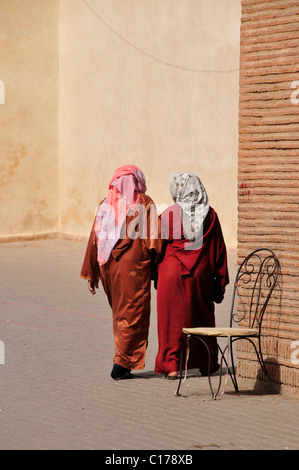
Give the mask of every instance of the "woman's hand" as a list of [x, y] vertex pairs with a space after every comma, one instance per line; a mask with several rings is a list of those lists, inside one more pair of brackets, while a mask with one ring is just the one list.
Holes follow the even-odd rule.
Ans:
[[94, 281], [88, 280], [88, 288], [90, 292], [94, 295], [96, 294], [96, 292], [95, 288], [98, 288], [98, 284], [95, 284]]

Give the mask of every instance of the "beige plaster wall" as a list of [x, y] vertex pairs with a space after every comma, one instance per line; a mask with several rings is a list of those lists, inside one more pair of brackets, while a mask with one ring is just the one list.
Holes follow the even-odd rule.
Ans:
[[238, 99], [240, 20], [241, 0], [60, 0], [60, 64], [59, 96], [60, 156], [60, 231], [79, 235], [89, 233], [97, 203], [105, 196], [114, 169], [124, 164], [133, 163], [141, 167], [147, 178], [148, 193], [158, 205], [171, 203], [168, 187], [168, 176], [171, 171], [191, 171], [199, 175], [208, 192], [211, 204], [219, 214], [227, 244], [236, 244], [237, 210]]
[[16, 235], [35, 234], [58, 230], [58, 224], [58, 53], [58, 0], [0, 0], [0, 42], [1, 46], [0, 63], [1, 96], [0, 108], [0, 238]]
[[0, 238], [60, 231], [76, 235], [88, 235], [96, 205], [105, 196], [110, 178], [115, 168], [126, 163], [135, 163], [141, 167], [147, 178], [148, 192], [158, 205], [171, 203], [168, 187], [168, 176], [171, 171], [193, 171], [201, 177], [213, 205], [220, 217], [227, 243], [236, 244], [237, 199], [238, 84], [240, 0], [42, 0], [0, 0], [0, 37], [2, 53], [0, 59]]

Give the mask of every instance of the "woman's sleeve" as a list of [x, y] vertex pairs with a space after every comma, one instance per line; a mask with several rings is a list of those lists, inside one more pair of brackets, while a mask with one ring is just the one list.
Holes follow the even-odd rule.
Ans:
[[161, 218], [158, 216], [155, 204], [152, 202], [146, 206], [147, 214], [147, 235], [145, 239], [146, 246], [152, 257], [152, 261], [157, 264], [162, 257], [164, 253], [165, 246], [166, 240], [162, 238], [161, 233]]
[[225, 287], [229, 282], [228, 264], [227, 259], [227, 252], [225, 243], [221, 227], [219, 220], [217, 215], [217, 224], [215, 236], [216, 237], [215, 242], [215, 272], [216, 278], [221, 287]]
[[84, 279], [94, 281], [97, 285], [100, 277], [99, 272], [99, 267], [97, 261], [97, 249], [96, 238], [94, 228], [94, 224], [93, 224], [86, 250], [80, 276]]

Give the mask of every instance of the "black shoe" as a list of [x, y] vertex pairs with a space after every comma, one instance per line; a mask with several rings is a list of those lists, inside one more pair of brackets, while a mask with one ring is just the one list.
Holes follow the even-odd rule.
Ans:
[[[210, 373], [210, 375], [212, 375], [218, 371], [220, 367], [220, 364], [218, 364], [213, 368], [211, 368]], [[205, 377], [209, 376], [208, 371], [206, 371], [200, 370], [201, 375]]]
[[120, 380], [129, 378], [133, 377], [131, 373], [131, 370], [123, 367], [117, 364], [114, 364], [111, 373], [111, 378], [115, 380]]

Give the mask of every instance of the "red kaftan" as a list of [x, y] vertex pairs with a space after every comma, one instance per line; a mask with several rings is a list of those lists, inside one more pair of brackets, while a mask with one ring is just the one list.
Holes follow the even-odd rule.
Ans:
[[[180, 350], [186, 338], [185, 334], [181, 333], [183, 327], [208, 327], [215, 326], [214, 305], [212, 297], [213, 293], [214, 279], [216, 278], [221, 286], [227, 285], [229, 281], [226, 249], [219, 220], [215, 211], [211, 207], [206, 218], [202, 245], [199, 249], [189, 251], [184, 248], [187, 240], [181, 238], [182, 228], [180, 220], [180, 206], [175, 204], [162, 213], [162, 225], [169, 221], [169, 238], [163, 260], [158, 267], [157, 302], [158, 326], [158, 335], [159, 347], [155, 365], [155, 372], [168, 374], [179, 370]], [[190, 345], [190, 355], [188, 363], [188, 369], [198, 368], [206, 372], [208, 368], [208, 355], [204, 345], [197, 341], [192, 341]], [[213, 338], [205, 338], [211, 352], [211, 368], [217, 365], [218, 355], [217, 340]], [[174, 214], [173, 222], [171, 214]]]

